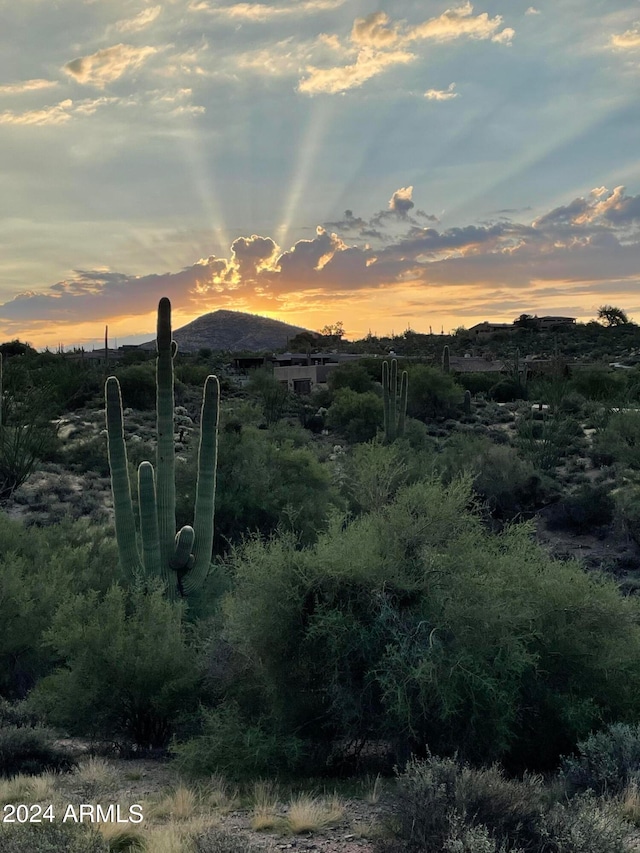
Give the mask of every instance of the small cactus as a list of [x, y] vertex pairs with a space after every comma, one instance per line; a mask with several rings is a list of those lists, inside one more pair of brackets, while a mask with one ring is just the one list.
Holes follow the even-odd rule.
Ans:
[[138, 551], [124, 436], [121, 392], [117, 378], [113, 375], [106, 380], [105, 391], [109, 459], [114, 505], [116, 536], [121, 564], [131, 574], [146, 574], [159, 576], [165, 581], [168, 597], [172, 599], [189, 594], [203, 583], [209, 571], [213, 541], [219, 411], [219, 383], [217, 377], [210, 375], [205, 381], [200, 425], [201, 431], [199, 451], [194, 526], [185, 525], [176, 535], [175, 502], [174, 392], [173, 360], [178, 347], [171, 337], [171, 307], [169, 299], [163, 297], [159, 302], [157, 340], [157, 452], [155, 472], [151, 462], [141, 462], [138, 471], [140, 526], [142, 553]]
[[387, 361], [383, 362], [383, 376], [382, 380], [383, 392], [383, 407], [385, 442], [390, 443], [404, 434], [407, 404], [408, 386], [408, 374], [406, 370], [402, 372], [400, 386], [398, 391], [398, 380], [397, 359], [392, 359], [390, 369]]

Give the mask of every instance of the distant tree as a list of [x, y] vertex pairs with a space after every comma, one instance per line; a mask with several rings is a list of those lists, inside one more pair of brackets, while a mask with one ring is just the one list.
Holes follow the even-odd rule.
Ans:
[[339, 341], [345, 334], [344, 326], [342, 321], [339, 321], [334, 324], [329, 324], [324, 326], [321, 331], [321, 334], [325, 336], [330, 337], [337, 338]]
[[6, 357], [17, 355], [31, 354], [35, 354], [36, 350], [28, 343], [24, 343], [17, 339], [0, 344], [0, 352]]
[[519, 328], [528, 329], [533, 329], [537, 328], [537, 322], [536, 318], [532, 315], [523, 313], [514, 321], [514, 325]]
[[318, 333], [309, 331], [305, 331], [297, 334], [290, 339], [288, 343], [288, 348], [290, 352], [306, 352], [312, 349], [315, 349], [321, 341], [322, 336]]
[[617, 326], [627, 324], [629, 323], [628, 315], [624, 310], [610, 305], [603, 305], [598, 308], [597, 316], [598, 320], [603, 320], [607, 326]]

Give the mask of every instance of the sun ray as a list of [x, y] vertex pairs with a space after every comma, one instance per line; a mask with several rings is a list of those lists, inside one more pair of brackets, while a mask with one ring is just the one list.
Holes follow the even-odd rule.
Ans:
[[281, 219], [281, 223], [276, 230], [276, 240], [283, 249], [287, 247], [292, 223], [296, 221], [300, 203], [313, 178], [313, 166], [318, 157], [330, 129], [335, 111], [335, 99], [327, 98], [317, 98], [312, 101], [310, 107], [310, 115], [305, 132], [298, 147], [297, 159], [292, 175], [288, 193]]

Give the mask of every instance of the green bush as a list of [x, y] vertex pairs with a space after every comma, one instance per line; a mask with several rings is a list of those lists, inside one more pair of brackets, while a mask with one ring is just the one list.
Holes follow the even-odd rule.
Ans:
[[57, 821], [53, 822], [19, 824], [7, 823], [0, 824], [0, 853], [109, 853], [109, 845], [96, 828]]
[[631, 781], [640, 779], [640, 725], [633, 726], [616, 722], [604, 730], [590, 734], [588, 738], [578, 743], [576, 755], [563, 758], [561, 769], [561, 775], [567, 787], [571, 793], [590, 790], [598, 794], [608, 793], [615, 794], [623, 790]]
[[75, 766], [75, 761], [68, 751], [53, 744], [53, 734], [44, 728], [32, 726], [0, 725], [0, 776], [10, 777], [19, 774], [38, 775], [49, 770], [55, 771], [68, 770]]
[[179, 772], [191, 777], [206, 777], [219, 772], [227, 778], [236, 780], [269, 775], [276, 768], [287, 771], [297, 769], [302, 757], [302, 744], [295, 736], [279, 734], [268, 721], [259, 720], [251, 722], [244, 718], [236, 705], [227, 703], [215, 709], [202, 709], [202, 733], [187, 742], [173, 744], [172, 750]]
[[454, 758], [445, 758], [429, 755], [423, 760], [411, 759], [399, 777], [394, 808], [397, 836], [408, 844], [408, 850], [465, 850], [464, 846], [454, 846], [453, 841], [463, 841], [466, 834], [475, 840], [476, 847], [466, 845], [470, 852], [482, 851], [481, 841], [489, 851], [500, 850], [503, 842], [508, 844], [507, 850], [513, 850], [515, 845], [530, 845], [537, 840], [540, 815], [543, 809], [545, 795], [541, 780], [530, 776], [523, 781], [507, 780], [497, 766], [478, 771]]
[[640, 635], [638, 602], [621, 596], [614, 582], [586, 574], [577, 563], [554, 561], [531, 541], [530, 525], [510, 525], [499, 535], [488, 532], [473, 512], [470, 482], [454, 480], [446, 487], [436, 482], [420, 482], [400, 487], [389, 503], [349, 521], [338, 516], [314, 546], [301, 550], [293, 537], [280, 537], [269, 542], [253, 540], [233, 550], [228, 563], [234, 587], [225, 600], [225, 636], [247, 665], [232, 690], [243, 713], [265, 715], [284, 733], [294, 733], [325, 763], [349, 761], [340, 744], [382, 740], [393, 743], [397, 755], [429, 745], [443, 754], [458, 749], [465, 758], [484, 761], [504, 759], [510, 767], [550, 767], [600, 720], [629, 719], [640, 710]]
[[487, 504], [493, 516], [506, 519], [524, 513], [530, 513], [553, 498], [553, 491], [547, 479], [535, 470], [533, 464], [520, 458], [516, 449], [508, 445], [499, 445], [487, 437], [472, 435], [455, 434], [447, 442], [441, 454], [436, 457], [435, 466], [446, 483], [466, 470], [473, 476], [473, 489]]
[[624, 398], [626, 387], [626, 378], [621, 371], [617, 371], [603, 366], [596, 366], [577, 370], [571, 375], [571, 388], [591, 400], [616, 402]]
[[119, 576], [117, 549], [110, 530], [82, 521], [61, 523], [40, 530], [32, 527], [26, 536], [24, 524], [0, 515], [0, 696], [23, 697], [41, 675], [49, 671], [53, 663], [51, 650], [42, 646], [43, 633], [50, 626], [58, 606], [72, 595], [90, 588], [104, 590]]
[[120, 384], [123, 406], [141, 410], [153, 409], [156, 405], [156, 386], [155, 363], [150, 362], [122, 367], [117, 370], [117, 376]]
[[137, 587], [128, 593], [114, 585], [103, 597], [94, 592], [72, 596], [62, 602], [45, 637], [46, 642], [54, 651], [60, 663], [56, 671], [41, 680], [30, 695], [28, 703], [49, 722], [74, 734], [103, 737], [122, 743], [132, 743], [143, 748], [165, 747], [172, 735], [181, 714], [190, 712], [196, 707], [200, 674], [193, 650], [188, 647], [181, 621], [181, 607], [166, 600], [160, 586], [147, 591]]
[[463, 399], [464, 389], [456, 382], [451, 374], [444, 373], [439, 369], [423, 365], [414, 365], [409, 371], [408, 397], [407, 410], [408, 415], [423, 421], [456, 413], [460, 407]]
[[605, 427], [598, 430], [593, 437], [592, 454], [593, 461], [595, 465], [615, 464], [624, 469], [640, 470], [640, 412], [618, 412], [611, 414]]
[[593, 530], [611, 524], [614, 516], [615, 502], [608, 488], [602, 484], [596, 485], [588, 483], [579, 486], [577, 490], [553, 506], [552, 510], [547, 516], [547, 524], [550, 529], [568, 529], [583, 534], [593, 532]]
[[[214, 540], [214, 553], [224, 553], [232, 544], [239, 543], [246, 535], [257, 532], [268, 537], [279, 529], [293, 532], [303, 545], [314, 542], [318, 532], [325, 528], [331, 511], [341, 500], [332, 486], [329, 467], [321, 465], [311, 447], [301, 446], [309, 438], [302, 429], [280, 424], [269, 430], [260, 430], [252, 426], [242, 427], [238, 430], [221, 430], [219, 441]], [[192, 523], [196, 476], [196, 442], [192, 442], [188, 455], [188, 463], [176, 466], [177, 526]]]
[[355, 443], [368, 441], [375, 437], [378, 430], [382, 428], [383, 422], [383, 405], [382, 398], [375, 392], [358, 393], [348, 388], [341, 388], [336, 393], [326, 416], [326, 423], [330, 428], [338, 430], [344, 434], [348, 441]]
[[411, 760], [399, 778], [394, 813], [396, 835], [404, 846], [399, 848], [384, 842], [376, 846], [380, 853], [432, 851], [436, 853], [576, 853], [625, 853], [629, 849], [626, 843], [630, 828], [616, 813], [613, 806], [591, 796], [580, 796], [567, 803], [550, 803], [550, 797], [538, 777], [525, 777], [523, 781], [507, 779], [497, 767], [477, 770], [455, 760], [428, 756], [426, 760]]
[[356, 362], [346, 362], [339, 365], [331, 370], [328, 375], [327, 383], [331, 391], [334, 392], [347, 387], [357, 393], [365, 393], [374, 389], [374, 382], [366, 368], [362, 365]]

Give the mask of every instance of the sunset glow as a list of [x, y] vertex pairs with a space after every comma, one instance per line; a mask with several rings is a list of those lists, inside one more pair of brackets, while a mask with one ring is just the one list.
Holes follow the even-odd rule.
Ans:
[[4, 10], [0, 58], [0, 339], [21, 338], [38, 347], [102, 346], [106, 323], [112, 343], [142, 342], [153, 337], [158, 297], [171, 297], [176, 327], [217, 308], [248, 311], [317, 330], [340, 319], [349, 338], [413, 331], [438, 333], [485, 320], [510, 321], [522, 313], [553, 313], [591, 320], [602, 303], [619, 305], [640, 320], [640, 110], [640, 10], [635, 0], [509, 2], [494, 0], [482, 4], [400, 0], [382, 7], [366, 0], [355, 9], [345, 0], [283, 0], [261, 4], [194, 0], [88, 2], [24, 0]]

